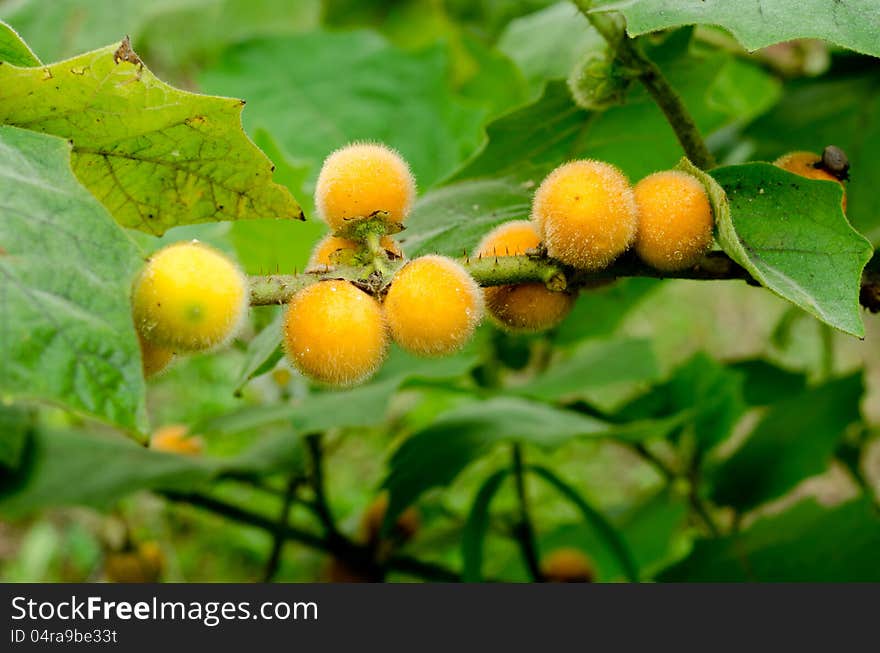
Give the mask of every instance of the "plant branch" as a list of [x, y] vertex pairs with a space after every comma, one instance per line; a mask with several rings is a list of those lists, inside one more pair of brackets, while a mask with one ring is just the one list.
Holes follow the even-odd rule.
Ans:
[[[285, 523], [281, 529], [277, 523], [259, 514], [212, 497], [196, 493], [184, 493], [167, 491], [162, 494], [169, 500], [190, 505], [208, 510], [220, 516], [270, 532], [280, 532], [286, 540], [291, 540], [317, 551], [327, 553], [359, 567], [371, 564], [369, 550], [350, 541], [340, 534], [337, 538], [326, 538]], [[409, 556], [391, 556], [384, 564], [385, 570], [400, 572], [424, 579], [446, 582], [460, 582], [461, 578], [458, 573], [439, 564], [421, 561]]]
[[264, 582], [271, 582], [278, 570], [285, 541], [286, 541], [284, 529], [288, 523], [290, 512], [295, 494], [301, 479], [298, 474], [289, 480], [282, 499], [282, 505], [273, 539], [272, 549], [269, 556], [264, 573]]
[[512, 467], [519, 504], [519, 519], [513, 530], [521, 550], [523, 558], [533, 581], [543, 581], [543, 575], [541, 571], [534, 528], [529, 514], [522, 453], [522, 446], [515, 442], [512, 446]]
[[642, 52], [634, 40], [626, 36], [622, 19], [618, 13], [597, 13], [593, 11], [594, 0], [573, 0], [575, 5], [607, 42], [624, 68], [631, 70], [633, 75], [641, 82], [665, 116], [675, 133], [687, 157], [698, 167], [705, 170], [712, 168], [715, 164], [714, 159], [705, 143], [693, 118], [681, 98], [662, 73], [657, 65]]
[[314, 494], [314, 509], [325, 530], [327, 537], [331, 539], [341, 537], [334, 520], [326, 495], [323, 467], [323, 451], [321, 433], [312, 433], [305, 438], [311, 462], [311, 472], [310, 479]]

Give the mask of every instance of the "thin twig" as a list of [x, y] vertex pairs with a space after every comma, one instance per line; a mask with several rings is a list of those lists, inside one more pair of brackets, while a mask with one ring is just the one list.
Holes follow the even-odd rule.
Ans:
[[271, 552], [266, 564], [263, 581], [265, 582], [271, 582], [278, 570], [280, 564], [281, 556], [286, 540], [284, 529], [288, 523], [290, 512], [295, 494], [301, 480], [302, 479], [297, 475], [289, 481], [282, 499], [282, 504], [275, 532], [273, 538], [273, 543]]
[[525, 476], [521, 445], [515, 442], [512, 446], [512, 465], [519, 505], [519, 520], [515, 528], [516, 538], [521, 550], [523, 558], [532, 580], [537, 582], [543, 580], [543, 573], [541, 572], [534, 528], [529, 514], [527, 496], [525, 485]]
[[309, 435], [305, 438], [311, 461], [311, 483], [314, 493], [314, 502], [313, 507], [329, 538], [340, 536], [327, 500], [323, 469], [323, 454], [321, 434], [315, 433]]

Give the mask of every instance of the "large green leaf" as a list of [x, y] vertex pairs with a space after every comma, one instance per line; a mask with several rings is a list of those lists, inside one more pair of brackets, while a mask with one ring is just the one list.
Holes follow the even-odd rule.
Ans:
[[286, 403], [248, 406], [227, 414], [211, 417], [195, 427], [195, 431], [213, 433], [237, 433], [253, 431], [281, 423], [291, 423], [303, 433], [322, 431], [332, 428], [376, 426], [384, 421], [390, 398], [405, 384], [429, 383], [458, 378], [469, 371], [476, 364], [473, 349], [467, 349], [455, 355], [441, 359], [418, 359], [395, 348], [377, 377], [367, 384], [343, 391], [318, 391]]
[[272, 181], [272, 165], [241, 130], [240, 117], [243, 101], [195, 94], [175, 89], [160, 81], [130, 53], [127, 61], [124, 42], [44, 67], [21, 68], [5, 64], [0, 67], [0, 122], [67, 138], [73, 143], [72, 165], [77, 176], [123, 225], [158, 235], [176, 225], [212, 221], [270, 217], [279, 218], [301, 218], [300, 209], [288, 190]]
[[40, 61], [25, 42], [21, 38], [12, 27], [1, 21], [0, 22], [0, 63], [4, 62], [18, 66], [36, 66], [40, 65]]
[[553, 362], [544, 373], [519, 386], [512, 387], [512, 392], [548, 401], [568, 400], [588, 397], [591, 390], [600, 389], [605, 392], [622, 387], [626, 389], [656, 380], [659, 373], [651, 341], [640, 339], [623, 339], [604, 342], [587, 342], [568, 357]]
[[411, 165], [421, 188], [428, 187], [452, 169], [477, 145], [483, 110], [464, 101], [451, 92], [447, 78], [448, 60], [445, 50], [437, 46], [412, 55], [398, 49], [373, 32], [357, 31], [342, 33], [320, 32], [280, 39], [254, 41], [231, 49], [201, 76], [202, 87], [212, 92], [239, 95], [255, 99], [244, 118], [248, 128], [266, 128], [285, 151], [317, 167], [333, 149], [355, 140], [379, 140], [399, 149]]
[[740, 447], [729, 457], [712, 470], [709, 478], [712, 499], [720, 504], [733, 506], [741, 510], [747, 510], [780, 496], [808, 477], [826, 471], [832, 459], [834, 451], [848, 427], [860, 419], [859, 406], [864, 390], [861, 374], [855, 374], [823, 385], [773, 406]]
[[593, 4], [597, 10], [620, 10], [627, 19], [627, 30], [632, 36], [683, 25], [698, 24], [718, 25], [731, 31], [746, 48], [753, 50], [784, 41], [802, 38], [814, 38], [823, 39], [847, 48], [880, 57], [880, 41], [876, 38], [880, 30], [880, 6], [873, 0], [836, 0], [830, 3], [826, 0], [762, 0], [758, 2], [732, 2], [728, 0], [596, 0]]
[[130, 284], [141, 262], [138, 250], [107, 212], [77, 181], [70, 170], [70, 147], [61, 139], [0, 125], [0, 279], [0, 393], [9, 396], [47, 400], [131, 429], [145, 428], [144, 388], [139, 349], [130, 313]]
[[299, 438], [290, 431], [277, 433], [262, 440], [236, 457], [215, 458], [164, 453], [143, 447], [115, 434], [100, 435], [71, 431], [38, 431], [30, 441], [23, 465], [0, 483], [0, 513], [10, 515], [34, 511], [48, 506], [84, 504], [102, 506], [110, 505], [125, 495], [138, 490], [155, 489], [189, 491], [223, 476], [239, 477], [300, 469], [304, 460]]
[[511, 21], [499, 38], [498, 47], [517, 63], [525, 75], [533, 93], [538, 94], [547, 79], [565, 79], [583, 56], [588, 52], [606, 48], [605, 41], [571, 2], [566, 1], [557, 3], [547, 8]]
[[482, 237], [495, 226], [504, 222], [528, 217], [531, 195], [529, 186], [508, 178], [497, 178], [457, 183], [432, 190], [418, 200], [401, 238], [404, 249], [412, 257], [428, 253], [438, 253], [450, 256], [460, 256], [471, 253]]
[[831, 75], [818, 79], [800, 79], [787, 83], [782, 101], [769, 113], [750, 126], [746, 133], [756, 148], [754, 158], [772, 161], [786, 152], [805, 150], [819, 153], [826, 145], [833, 144], [844, 149], [851, 163], [850, 181], [847, 185], [847, 216], [852, 224], [875, 244], [880, 243], [880, 195], [875, 190], [880, 184], [880, 159], [875, 155], [880, 149], [880, 61], [858, 59], [853, 72]]
[[[547, 85], [542, 96], [530, 104], [499, 118], [487, 126], [487, 138], [482, 148], [454, 174], [454, 179], [507, 175], [537, 183], [546, 172], [569, 159], [587, 157], [608, 161], [618, 166], [634, 180], [657, 170], [669, 168], [680, 156], [680, 146], [674, 132], [657, 106], [641, 86], [634, 86], [627, 96], [625, 105], [613, 108], [601, 113], [590, 113], [575, 107], [565, 82], [553, 81]], [[674, 36], [651, 53], [691, 112], [701, 131], [706, 134], [734, 122], [746, 121], [772, 105], [778, 97], [780, 85], [766, 74], [749, 65], [732, 65], [730, 56], [719, 52], [689, 52], [687, 33]]]
[[383, 485], [391, 493], [387, 520], [391, 520], [429, 488], [447, 485], [469, 464], [501, 442], [522, 442], [548, 449], [557, 447], [578, 437], [611, 438], [632, 441], [640, 441], [650, 437], [661, 436], [680, 423], [680, 418], [616, 425], [573, 411], [556, 408], [535, 401], [512, 397], [497, 397], [483, 401], [468, 402], [440, 415], [428, 426], [416, 432], [393, 453]]
[[718, 539], [698, 541], [689, 556], [660, 575], [659, 580], [673, 582], [880, 582], [880, 567], [877, 563], [877, 553], [880, 548], [880, 515], [868, 499], [857, 499], [831, 509], [825, 508], [810, 500], [802, 501], [781, 514], [765, 517], [743, 532]]
[[718, 168], [712, 171], [712, 176], [725, 191], [730, 211], [717, 216], [716, 235], [720, 244], [730, 257], [745, 268], [761, 284], [830, 325], [856, 336], [865, 335], [858, 303], [862, 270], [874, 252], [870, 243], [850, 226], [841, 209], [841, 188], [836, 182], [809, 180], [763, 162]]

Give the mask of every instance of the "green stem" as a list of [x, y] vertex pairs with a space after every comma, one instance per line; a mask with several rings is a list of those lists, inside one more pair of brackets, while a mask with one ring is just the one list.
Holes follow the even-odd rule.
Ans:
[[572, 0], [578, 8], [607, 42], [622, 65], [633, 72], [634, 76], [641, 82], [665, 116], [675, 133], [687, 157], [698, 167], [705, 170], [714, 167], [715, 161], [704, 141], [694, 120], [681, 98], [662, 73], [658, 66], [641, 51], [634, 40], [625, 35], [624, 26], [619, 15], [615, 13], [593, 13], [594, 0]]
[[512, 446], [512, 466], [519, 506], [519, 521], [515, 528], [515, 534], [521, 550], [523, 558], [532, 580], [538, 582], [543, 580], [543, 575], [541, 571], [534, 528], [529, 513], [522, 453], [522, 446], [515, 442]]
[[311, 461], [311, 482], [315, 497], [314, 502], [315, 511], [325, 530], [328, 538], [339, 538], [340, 534], [336, 526], [326, 495], [323, 467], [323, 452], [321, 434], [317, 433], [309, 435], [305, 438]]
[[299, 475], [297, 475], [289, 481], [282, 500], [282, 504], [276, 529], [273, 538], [273, 543], [264, 574], [263, 582], [271, 582], [274, 578], [279, 568], [285, 541], [286, 541], [284, 530], [288, 523], [290, 512], [295, 494], [300, 481]]
[[821, 340], [821, 352], [820, 373], [823, 380], [828, 380], [833, 376], [835, 363], [835, 354], [834, 331], [832, 327], [824, 323], [819, 323], [819, 327]]

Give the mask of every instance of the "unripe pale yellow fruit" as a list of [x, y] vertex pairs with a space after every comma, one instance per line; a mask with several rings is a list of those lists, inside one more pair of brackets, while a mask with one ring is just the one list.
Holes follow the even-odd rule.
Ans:
[[633, 244], [637, 228], [638, 216], [633, 192], [628, 180], [617, 168], [607, 163], [590, 160], [578, 160], [560, 166], [544, 179], [534, 196], [531, 215], [550, 256], [578, 269], [593, 271], [605, 268]]
[[656, 269], [664, 271], [677, 271], [692, 267], [699, 262], [712, 245], [714, 220], [708, 196], [702, 183], [693, 176], [683, 172], [674, 170], [655, 173], [641, 180], [634, 189], [639, 213], [639, 226], [634, 249], [642, 260]]
[[169, 348], [154, 344], [144, 339], [142, 335], [137, 333], [141, 352], [142, 364], [142, 368], [145, 379], [148, 379], [160, 373], [170, 364], [174, 357], [174, 351]]
[[394, 150], [384, 145], [375, 143], [354, 143], [335, 151], [325, 160], [317, 181], [315, 193], [315, 204], [321, 218], [335, 231], [341, 230], [349, 221], [367, 217], [379, 211], [387, 212], [390, 222], [402, 223], [408, 215], [415, 195], [415, 182], [409, 167], [402, 157]]
[[156, 542], [146, 542], [130, 550], [108, 553], [105, 559], [104, 570], [108, 581], [119, 583], [156, 583], [160, 578], [164, 568], [164, 555]]
[[151, 435], [149, 446], [154, 450], [185, 455], [200, 455], [204, 448], [204, 441], [200, 436], [189, 436], [187, 426], [179, 424], [171, 424], [158, 429]]
[[151, 343], [179, 351], [194, 351], [210, 349], [226, 342], [238, 331], [246, 315], [248, 300], [248, 286], [246, 278], [236, 264], [219, 252], [197, 241], [173, 244], [158, 251], [150, 258], [134, 285], [132, 301], [135, 324], [142, 336]]
[[[486, 309], [491, 318], [502, 327], [513, 332], [538, 332], [554, 327], [569, 313], [577, 297], [566, 292], [556, 292], [549, 290], [544, 283], [522, 283], [518, 284], [484, 288], [484, 293]], [[541, 244], [533, 222], [525, 220], [504, 223], [488, 233], [478, 246], [476, 254], [482, 257], [497, 257], [521, 255]]]
[[385, 357], [388, 343], [387, 330], [380, 305], [370, 296], [346, 281], [330, 280], [316, 283], [298, 292], [291, 300], [285, 313], [283, 328], [285, 353], [292, 364], [307, 377], [327, 385], [339, 387], [351, 386], [364, 381], [378, 369]]
[[847, 199], [845, 191], [845, 183], [826, 170], [821, 167], [822, 160], [821, 156], [812, 152], [800, 151], [788, 153], [778, 158], [773, 164], [777, 166], [806, 178], [821, 180], [833, 181], [839, 183], [844, 190], [844, 194], [842, 200], [842, 208], [845, 213], [847, 206]]
[[560, 548], [548, 554], [542, 562], [541, 569], [544, 579], [548, 582], [591, 582], [596, 578], [592, 563], [586, 555], [574, 548]]
[[461, 348], [472, 336], [482, 316], [483, 298], [479, 286], [465, 269], [452, 259], [435, 255], [427, 255], [411, 261], [398, 271], [392, 281], [384, 303], [386, 318], [393, 338], [403, 349], [420, 356], [440, 356], [450, 354]]
[[[353, 265], [358, 263], [356, 254], [366, 246], [360, 244], [353, 240], [330, 235], [319, 241], [313, 250], [307, 266], [307, 270], [314, 271], [339, 265]], [[402, 256], [402, 252], [396, 241], [389, 236], [383, 236], [380, 240], [380, 245], [393, 256], [398, 258]]]

